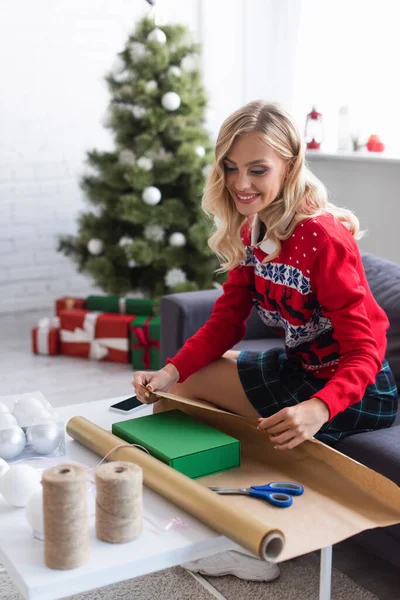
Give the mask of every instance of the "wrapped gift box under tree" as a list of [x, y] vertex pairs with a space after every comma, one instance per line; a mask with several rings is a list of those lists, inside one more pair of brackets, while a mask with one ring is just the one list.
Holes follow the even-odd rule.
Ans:
[[99, 311], [112, 313], [127, 314], [137, 316], [154, 316], [154, 303], [152, 299], [138, 298], [130, 298], [115, 296], [98, 296], [92, 295], [87, 297], [86, 308], [89, 310]]
[[49, 355], [56, 355], [60, 354], [60, 320], [58, 317], [48, 318], [46, 317], [39, 320], [38, 325], [31, 330], [31, 335], [32, 351], [34, 354]]
[[131, 321], [130, 328], [130, 343], [132, 366], [137, 370], [158, 370], [160, 367], [160, 317], [143, 316], [139, 316]]
[[68, 296], [56, 299], [55, 306], [55, 312], [58, 317], [61, 310], [68, 310], [80, 308], [81, 309], [86, 307], [86, 299], [77, 297], [66, 297]]
[[126, 363], [130, 363], [129, 342], [129, 327], [132, 321], [132, 316], [97, 312], [81, 309], [60, 311], [61, 328], [60, 332], [61, 346], [61, 354], [72, 356], [92, 359]]

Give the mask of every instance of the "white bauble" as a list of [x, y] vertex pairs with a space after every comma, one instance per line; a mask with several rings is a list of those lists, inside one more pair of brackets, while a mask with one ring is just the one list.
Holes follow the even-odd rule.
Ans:
[[161, 101], [162, 105], [166, 110], [171, 111], [175, 111], [179, 108], [181, 103], [181, 99], [179, 95], [175, 92], [166, 92], [162, 97]]
[[128, 236], [124, 236], [122, 237], [121, 237], [118, 243], [119, 246], [122, 247], [129, 245], [132, 243], [133, 243], [133, 238], [132, 238]]
[[113, 114], [111, 109], [109, 108], [106, 112], [102, 117], [101, 120], [101, 124], [106, 128], [111, 128], [113, 124]]
[[52, 420], [47, 420], [47, 422], [38, 423], [27, 427], [26, 434], [27, 444], [29, 444], [36, 453], [46, 455], [54, 451], [58, 446], [61, 440], [62, 434], [61, 428]]
[[153, 167], [153, 162], [150, 158], [146, 157], [142, 157], [138, 159], [137, 164], [140, 168], [146, 171], [150, 171]]
[[181, 69], [177, 66], [171, 66], [168, 70], [168, 72], [167, 72], [169, 76], [180, 77], [181, 77], [182, 73]]
[[44, 527], [43, 504], [43, 489], [41, 485], [34, 492], [30, 497], [27, 503], [26, 508], [26, 516], [28, 523], [32, 529], [34, 537], [40, 540], [44, 540]]
[[14, 426], [18, 426], [19, 425], [17, 420], [16, 417], [9, 412], [0, 412], [0, 430], [7, 429]]
[[186, 245], [186, 238], [184, 234], [180, 232], [174, 232], [169, 238], [169, 244], [174, 247], [182, 247]]
[[16, 507], [25, 507], [33, 493], [39, 488], [41, 479], [40, 474], [37, 470], [30, 466], [21, 464], [11, 466], [9, 470], [4, 474], [0, 481], [0, 492], [6, 501]]
[[136, 261], [133, 258], [128, 261], [128, 267], [131, 268], [135, 268], [137, 265]]
[[18, 456], [22, 452], [25, 447], [26, 441], [26, 437], [24, 432], [21, 427], [15, 425], [6, 429], [0, 430], [0, 458], [3, 458], [5, 460], [10, 460]]
[[199, 145], [200, 146], [196, 146], [195, 150], [195, 154], [199, 157], [201, 158], [205, 156], [206, 152], [205, 148], [204, 147]]
[[13, 409], [13, 415], [17, 420], [20, 427], [25, 427], [31, 424], [35, 418], [45, 416], [50, 417], [49, 410], [47, 409], [42, 401], [34, 396], [25, 396], [16, 402]]
[[113, 79], [118, 83], [124, 83], [129, 81], [133, 79], [132, 74], [127, 70], [120, 73], [116, 74], [113, 75]]
[[9, 469], [10, 468], [8, 464], [4, 459], [0, 458], [0, 480], [2, 477]]
[[112, 71], [113, 75], [117, 75], [121, 73], [126, 69], [126, 66], [125, 62], [121, 56], [117, 56], [114, 61], [111, 68], [111, 73]]
[[150, 32], [147, 37], [148, 42], [154, 42], [160, 44], [165, 44], [167, 40], [166, 34], [160, 29], [156, 28]]
[[162, 197], [161, 192], [157, 187], [153, 186], [149, 186], [144, 189], [142, 195], [143, 200], [147, 205], [152, 206], [156, 205], [160, 202]]
[[166, 286], [171, 288], [179, 284], [185, 283], [187, 280], [186, 274], [185, 273], [182, 269], [178, 268], [173, 268], [168, 271], [165, 277], [165, 280]]
[[96, 256], [99, 255], [103, 252], [104, 246], [103, 242], [99, 239], [93, 238], [88, 242], [87, 246], [89, 253]]
[[146, 47], [145, 46], [145, 45], [140, 42], [132, 42], [129, 47], [129, 53], [132, 60], [134, 61], [137, 59], [139, 60], [145, 58], [148, 52]]
[[197, 58], [193, 55], [190, 54], [188, 55], [182, 59], [181, 64], [181, 68], [185, 71], [190, 72], [195, 70], [198, 66], [198, 62]]
[[135, 105], [131, 107], [131, 111], [133, 115], [136, 119], [140, 119], [144, 117], [146, 113], [146, 109], [144, 107], [137, 105]]
[[160, 226], [156, 224], [152, 225], [147, 225], [144, 230], [144, 236], [147, 240], [151, 241], [160, 242], [164, 239], [165, 235], [165, 230]]
[[120, 164], [128, 166], [132, 166], [136, 163], [136, 158], [134, 152], [128, 149], [124, 149], [119, 153], [119, 157], [118, 159]]
[[0, 414], [2, 413], [6, 413], [10, 412], [8, 406], [3, 403], [0, 403]]
[[157, 90], [158, 86], [157, 82], [154, 80], [149, 80], [145, 85], [145, 89], [146, 93], [150, 93], [156, 90]]

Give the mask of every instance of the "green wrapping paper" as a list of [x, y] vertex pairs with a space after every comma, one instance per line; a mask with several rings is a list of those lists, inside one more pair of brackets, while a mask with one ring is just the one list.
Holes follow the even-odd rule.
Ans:
[[153, 300], [140, 298], [127, 298], [116, 296], [96, 296], [92, 295], [87, 298], [86, 306], [87, 310], [106, 312], [144, 316], [154, 316], [154, 305]]
[[139, 316], [134, 318], [130, 326], [130, 338], [131, 358], [134, 369], [157, 370], [160, 368], [160, 317]]

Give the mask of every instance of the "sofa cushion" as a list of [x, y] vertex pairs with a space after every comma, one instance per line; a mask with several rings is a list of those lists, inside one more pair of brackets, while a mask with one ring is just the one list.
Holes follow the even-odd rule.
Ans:
[[390, 323], [390, 327], [387, 334], [388, 342], [387, 354], [386, 355], [399, 388], [400, 386], [400, 265], [363, 251], [361, 254], [365, 271], [370, 288], [375, 299], [387, 315]]

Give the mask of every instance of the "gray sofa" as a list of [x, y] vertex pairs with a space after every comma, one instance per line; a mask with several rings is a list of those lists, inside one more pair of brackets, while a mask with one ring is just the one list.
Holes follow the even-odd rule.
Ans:
[[[164, 296], [161, 301], [161, 364], [164, 365], [167, 358], [174, 356], [186, 340], [202, 326], [210, 316], [215, 301], [222, 290], [197, 291]], [[367, 253], [362, 253], [362, 258], [368, 281], [374, 297], [387, 314], [390, 322], [387, 357], [400, 389], [400, 266], [394, 263]], [[400, 412], [394, 425], [390, 428], [373, 432], [357, 434], [344, 439], [335, 445], [336, 449], [386, 476], [400, 485]], [[400, 569], [400, 525], [363, 532], [353, 540]], [[283, 343], [281, 339], [276, 337], [253, 310], [248, 320], [246, 336], [234, 349], [265, 350]]]

